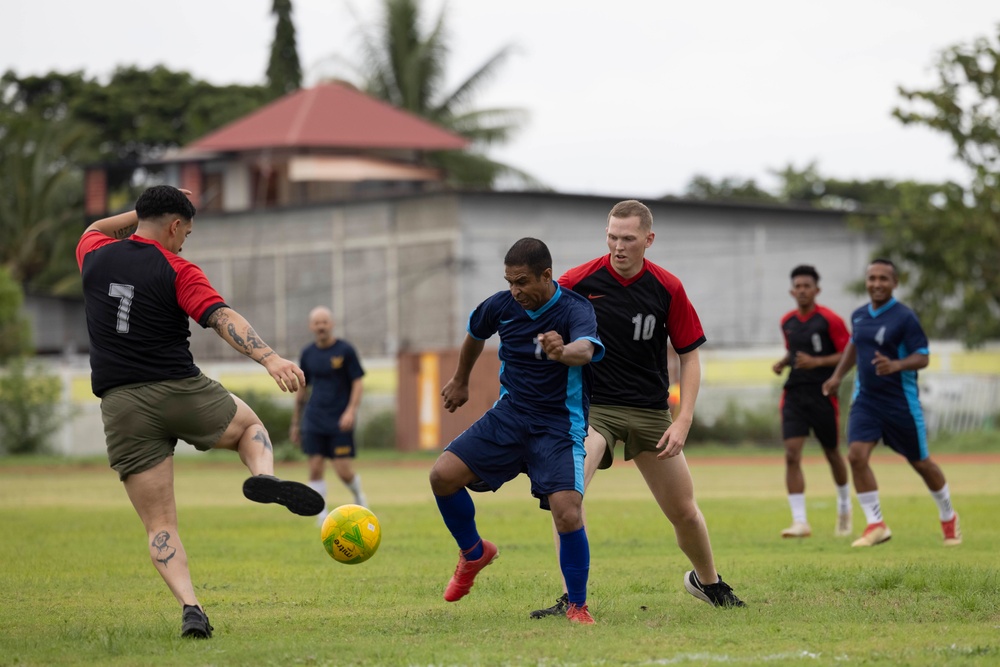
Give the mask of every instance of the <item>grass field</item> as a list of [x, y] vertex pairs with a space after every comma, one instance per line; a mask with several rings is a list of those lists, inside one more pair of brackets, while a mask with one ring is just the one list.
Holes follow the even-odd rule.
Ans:
[[[44, 466], [0, 460], [0, 595], [0, 665], [545, 665], [968, 665], [1000, 665], [1000, 539], [998, 465], [981, 458], [942, 459], [967, 539], [960, 548], [943, 548], [934, 505], [914, 472], [895, 458], [875, 457], [884, 513], [895, 534], [890, 543], [863, 551], [832, 535], [835, 508], [829, 474], [816, 458], [806, 462], [810, 519], [816, 536], [800, 542], [776, 538], [788, 521], [781, 459], [772, 455], [737, 460], [691, 456], [701, 506], [709, 522], [719, 569], [749, 608], [719, 611], [686, 594], [680, 580], [688, 565], [634, 467], [621, 464], [597, 474], [587, 502], [592, 558], [589, 601], [597, 626], [571, 626], [562, 619], [528, 620], [529, 610], [550, 604], [561, 593], [547, 514], [538, 510], [523, 476], [496, 494], [476, 495], [480, 531], [500, 546], [501, 558], [483, 572], [469, 597], [446, 604], [440, 595], [455, 565], [457, 549], [441, 522], [426, 481], [429, 457], [398, 463], [363, 458], [357, 462], [384, 533], [380, 552], [365, 565], [343, 566], [326, 556], [312, 520], [295, 517], [280, 508], [250, 504], [239, 494], [244, 473], [233, 455], [214, 454], [176, 462], [181, 529], [199, 596], [217, 629], [211, 641], [180, 640], [178, 607], [148, 561], [142, 528], [114, 474], [101, 464]], [[302, 480], [305, 465], [279, 466], [279, 474]], [[330, 485], [343, 503], [351, 499], [342, 486]]]

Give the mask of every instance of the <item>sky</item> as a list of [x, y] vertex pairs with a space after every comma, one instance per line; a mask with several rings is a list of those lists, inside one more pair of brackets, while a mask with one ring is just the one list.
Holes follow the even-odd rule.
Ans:
[[[841, 179], [966, 180], [967, 171], [953, 158], [953, 146], [946, 137], [922, 128], [904, 127], [890, 113], [902, 101], [896, 89], [933, 87], [936, 55], [949, 46], [997, 34], [1000, 2], [991, 0], [842, 0], [836, 3], [783, 0], [688, 2], [661, 0], [423, 0], [424, 17], [429, 23], [444, 7], [452, 46], [447, 76], [450, 87], [458, 84], [501, 48], [513, 43], [516, 52], [475, 101], [477, 107], [520, 107], [530, 112], [528, 125], [507, 145], [489, 150], [491, 157], [526, 171], [559, 192], [643, 198], [682, 194], [693, 176], [752, 178], [767, 188], [776, 185], [771, 170], [816, 163], [822, 176]], [[21, 75], [80, 70], [105, 79], [117, 65], [165, 65], [217, 84], [263, 82], [274, 29], [270, 0], [172, 0], [168, 3], [128, 0], [2, 0], [0, 7], [0, 68]], [[342, 63], [359, 60], [358, 24], [378, 19], [377, 0], [293, 0], [298, 47], [307, 85], [348, 72]]]

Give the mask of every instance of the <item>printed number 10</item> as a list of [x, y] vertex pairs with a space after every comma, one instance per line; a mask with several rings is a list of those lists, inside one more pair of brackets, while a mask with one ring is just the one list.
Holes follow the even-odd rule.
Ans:
[[640, 313], [630, 320], [634, 325], [634, 332], [633, 339], [637, 341], [641, 339], [644, 340], [650, 340], [653, 336], [655, 328], [656, 320], [654, 315], [650, 314], [644, 316]]

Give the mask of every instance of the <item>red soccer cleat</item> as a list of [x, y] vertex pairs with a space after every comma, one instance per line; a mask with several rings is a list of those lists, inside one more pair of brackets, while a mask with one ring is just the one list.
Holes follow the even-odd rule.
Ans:
[[460, 551], [460, 558], [454, 574], [448, 584], [444, 594], [444, 599], [449, 602], [456, 601], [468, 594], [474, 583], [475, 578], [478, 573], [498, 557], [498, 550], [495, 544], [482, 539], [483, 555], [475, 561], [468, 561]]
[[941, 524], [944, 535], [944, 546], [954, 546], [962, 544], [962, 536], [958, 514], [956, 512], [950, 521], [942, 521]]
[[595, 624], [595, 620], [591, 615], [586, 604], [582, 605], [577, 605], [570, 602], [566, 615], [567, 619], [572, 623], [575, 623], [583, 625], [591, 625]]

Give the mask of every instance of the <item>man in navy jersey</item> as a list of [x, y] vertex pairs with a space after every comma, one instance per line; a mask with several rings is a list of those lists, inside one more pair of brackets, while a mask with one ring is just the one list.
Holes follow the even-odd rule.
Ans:
[[[301, 443], [302, 451], [308, 455], [309, 486], [325, 498], [327, 490], [324, 478], [324, 461], [329, 458], [337, 475], [353, 494], [355, 503], [367, 507], [367, 501], [361, 487], [361, 477], [353, 469], [352, 460], [356, 454], [353, 434], [362, 395], [362, 380], [364, 372], [355, 349], [350, 343], [333, 335], [333, 319], [331, 311], [324, 307], [316, 307], [309, 314], [309, 327], [316, 341], [303, 349], [299, 363], [307, 381], [297, 392], [290, 432], [291, 441]], [[317, 523], [322, 524], [324, 512], [317, 517]]]
[[811, 536], [805, 504], [805, 481], [801, 466], [802, 452], [805, 440], [811, 429], [819, 442], [828, 461], [836, 485], [838, 517], [834, 533], [838, 536], [849, 536], [852, 530], [849, 481], [846, 462], [839, 450], [839, 408], [836, 396], [824, 396], [821, 384], [829, 378], [840, 359], [849, 337], [842, 319], [832, 311], [816, 303], [816, 296], [820, 292], [818, 271], [813, 266], [801, 265], [791, 270], [791, 295], [799, 306], [782, 317], [781, 325], [788, 353], [772, 366], [778, 376], [787, 367], [791, 368], [781, 399], [782, 428], [786, 455], [786, 483], [793, 524], [781, 532], [782, 538], [802, 538]]
[[850, 341], [832, 375], [823, 385], [824, 395], [835, 395], [845, 373], [857, 363], [857, 375], [848, 426], [849, 451], [848, 456], [859, 502], [866, 516], [867, 526], [862, 536], [852, 543], [853, 547], [868, 547], [888, 541], [892, 534], [882, 516], [876, 479], [870, 465], [870, 456], [879, 440], [904, 457], [923, 480], [936, 503], [946, 546], [959, 545], [962, 540], [959, 519], [952, 506], [949, 488], [941, 468], [930, 458], [924, 419], [918, 393], [917, 372], [929, 364], [928, 340], [914, 312], [892, 296], [899, 280], [895, 265], [887, 259], [874, 259], [867, 269], [865, 283], [871, 303], [856, 310], [851, 317], [853, 331]]
[[182, 607], [182, 637], [209, 638], [213, 629], [194, 592], [184, 546], [179, 538], [173, 486], [173, 452], [179, 438], [204, 451], [213, 448], [235, 450], [253, 475], [244, 482], [243, 493], [251, 501], [282, 504], [297, 515], [315, 515], [323, 509], [323, 499], [306, 485], [273, 477], [272, 447], [262, 422], [244, 402], [201, 373], [190, 354], [188, 317], [214, 330], [233, 348], [263, 365], [282, 391], [296, 391], [305, 379], [297, 365], [278, 356], [256, 333], [249, 323], [225, 303], [198, 267], [178, 256], [193, 227], [195, 209], [183, 191], [165, 185], [148, 188], [137, 200], [135, 211], [100, 220], [88, 226], [77, 245], [76, 256], [82, 273], [94, 394], [100, 398], [109, 459], [147, 531], [149, 552], [154, 566]]
[[[694, 567], [683, 576], [686, 590], [700, 600], [722, 607], [745, 606], [716, 571], [706, 523], [694, 499], [692, 478], [682, 452], [692, 421], [701, 375], [698, 349], [706, 340], [699, 318], [678, 278], [644, 258], [645, 250], [653, 244], [652, 214], [643, 203], [629, 199], [614, 205], [607, 219], [606, 240], [609, 253], [568, 271], [559, 280], [560, 286], [586, 297], [595, 308], [599, 334], [606, 348], [606, 358], [594, 367], [594, 382], [586, 447], [585, 486], [599, 468], [611, 467], [616, 442], [623, 441], [625, 460], [634, 460], [662, 511], [673, 525], [678, 544]], [[668, 406], [668, 340], [679, 355], [680, 401], [673, 421]], [[565, 594], [551, 607], [531, 612], [532, 619], [559, 614], [566, 604]]]
[[515, 243], [505, 255], [505, 278], [510, 288], [490, 296], [471, 313], [456, 372], [442, 391], [445, 408], [452, 412], [467, 402], [470, 374], [489, 336], [500, 333], [500, 398], [488, 412], [447, 446], [432, 468], [429, 480], [442, 517], [460, 548], [459, 563], [443, 595], [446, 601], [456, 601], [468, 594], [478, 573], [499, 555], [496, 545], [480, 538], [475, 521], [475, 507], [466, 486], [495, 491], [525, 470], [531, 480], [531, 491], [550, 512], [564, 543], [559, 562], [569, 590], [569, 603], [564, 615], [573, 623], [594, 624], [585, 600], [590, 556], [582, 514], [584, 445], [590, 393], [590, 361], [599, 361], [604, 354], [593, 309], [586, 299], [562, 288], [552, 278], [552, 261], [548, 248], [538, 239], [524, 238]]

